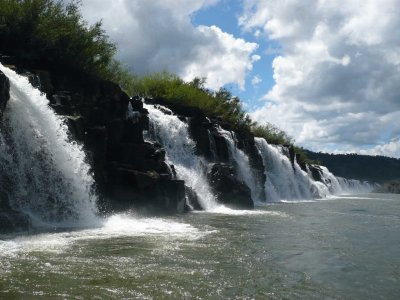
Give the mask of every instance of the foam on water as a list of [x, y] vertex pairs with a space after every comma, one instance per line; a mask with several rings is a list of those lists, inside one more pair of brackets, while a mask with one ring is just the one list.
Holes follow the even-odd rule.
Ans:
[[198, 229], [189, 224], [172, 221], [160, 218], [140, 218], [126, 214], [118, 214], [107, 218], [99, 232], [102, 235], [111, 235], [115, 236], [122, 235], [134, 236], [141, 235], [146, 235], [150, 234], [155, 235], [165, 235], [191, 238], [198, 237], [202, 234]]
[[104, 219], [101, 226], [97, 228], [75, 231], [51, 233], [43, 233], [23, 236], [5, 240], [0, 240], [0, 258], [13, 256], [23, 253], [36, 252], [44, 252], [61, 253], [67, 251], [73, 245], [79, 242], [96, 239], [101, 240], [122, 237], [138, 237], [142, 236], [159, 238], [164, 239], [175, 239], [196, 240], [212, 232], [205, 230], [200, 230], [189, 224], [161, 218], [142, 218], [134, 215], [126, 214], [117, 214]]
[[196, 211], [193, 213], [202, 214], [213, 214], [238, 216], [255, 215], [260, 215], [277, 216], [285, 217], [289, 216], [285, 213], [279, 211], [261, 210], [241, 210], [233, 209], [223, 206], [221, 206], [214, 209], [206, 211]]

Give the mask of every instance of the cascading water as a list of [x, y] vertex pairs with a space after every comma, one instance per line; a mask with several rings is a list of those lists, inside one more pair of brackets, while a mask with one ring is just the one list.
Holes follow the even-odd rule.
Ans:
[[232, 162], [236, 164], [237, 175], [238, 179], [245, 183], [250, 189], [253, 202], [259, 202], [258, 191], [260, 189], [257, 185], [258, 181], [255, 177], [254, 173], [250, 165], [249, 158], [244, 152], [236, 147], [235, 139], [236, 139], [234, 132], [227, 131], [221, 128], [217, 129], [224, 137], [227, 142], [229, 151], [230, 159]]
[[[250, 164], [248, 156], [236, 146], [234, 133], [218, 128], [219, 133], [224, 136], [228, 144], [230, 159], [236, 166], [238, 180], [242, 181], [250, 188], [253, 201], [259, 202], [259, 190], [262, 189], [265, 194], [265, 198], [270, 202], [285, 200], [295, 200], [325, 198], [332, 194], [338, 194], [346, 192], [367, 192], [372, 190], [371, 185], [354, 180], [349, 180], [337, 178], [324, 167], [320, 168], [322, 182], [314, 180], [311, 174], [304, 171], [295, 160], [293, 166], [282, 146], [269, 145], [264, 139], [256, 138], [256, 145], [262, 157], [266, 173], [265, 187], [259, 187], [257, 179]], [[168, 161], [175, 166], [179, 178], [185, 180], [186, 184], [194, 190], [199, 196], [201, 204], [206, 210], [212, 210], [216, 208], [217, 204], [209, 186], [206, 176], [206, 170], [207, 162], [194, 154], [195, 144], [190, 137], [187, 123], [181, 120], [165, 107], [158, 109], [153, 105], [144, 105], [150, 112], [149, 116], [151, 121], [150, 132], [151, 138], [161, 143], [166, 149]], [[216, 152], [211, 142], [211, 153]]]
[[362, 193], [371, 192], [374, 187], [367, 182], [362, 182], [358, 180], [347, 179], [339, 177], [334, 176], [327, 168], [323, 166], [318, 166], [321, 170], [321, 179], [325, 182], [329, 189], [332, 194], [349, 193]]
[[212, 158], [215, 160], [217, 160], [218, 156], [217, 153], [217, 149], [216, 144], [214, 138], [213, 138], [211, 133], [210, 130], [207, 130], [208, 134], [208, 138], [210, 143], [210, 151], [212, 155]]
[[209, 185], [206, 176], [207, 162], [202, 158], [194, 154], [195, 143], [190, 137], [188, 128], [188, 124], [182, 121], [176, 116], [171, 113], [167, 114], [163, 112], [169, 110], [163, 106], [161, 111], [153, 105], [144, 104], [144, 107], [149, 111], [150, 125], [149, 133], [151, 138], [157, 141], [164, 146], [168, 162], [174, 165], [178, 178], [185, 180], [185, 183], [197, 193], [201, 206], [206, 210], [210, 210], [215, 209], [218, 205]]
[[19, 75], [0, 64], [0, 69], [10, 80], [10, 98], [3, 116], [0, 132], [0, 181], [9, 196], [12, 207], [30, 214], [34, 220], [68, 226], [84, 226], [96, 222], [96, 198], [93, 188], [94, 182], [89, 165], [85, 162], [86, 158], [82, 147], [69, 138], [67, 126], [61, 117], [57, 116], [49, 106], [49, 101], [40, 91], [32, 87], [27, 78]]
[[298, 199], [310, 199], [320, 197], [325, 197], [330, 194], [327, 188], [323, 183], [313, 181], [309, 175], [300, 168], [296, 161], [295, 162], [293, 167], [288, 157], [283, 152], [283, 148], [279, 146], [269, 145], [263, 138], [256, 138], [256, 145], [261, 155], [263, 160], [267, 178], [265, 186], [265, 190], [267, 201], [271, 202], [278, 201], [283, 199], [287, 200]]
[[339, 181], [326, 167], [320, 166], [321, 174], [321, 178], [328, 188], [331, 194], [339, 194], [343, 192], [342, 187]]

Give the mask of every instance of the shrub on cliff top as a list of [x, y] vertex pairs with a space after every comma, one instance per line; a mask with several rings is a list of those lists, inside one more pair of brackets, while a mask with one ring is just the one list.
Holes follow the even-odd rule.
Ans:
[[205, 82], [205, 78], [196, 78], [189, 82], [185, 82], [178, 76], [165, 72], [140, 77], [136, 77], [128, 89], [131, 94], [136, 95], [149, 96], [162, 98], [167, 102], [183, 104], [192, 107], [200, 108], [209, 118], [219, 118], [233, 127], [234, 129], [250, 131], [250, 127], [253, 123], [242, 107], [241, 103], [239, 98], [235, 97], [227, 90], [224, 87], [217, 91], [211, 91], [204, 87]]
[[186, 82], [177, 76], [164, 72], [140, 77], [131, 73], [113, 58], [117, 47], [110, 42], [99, 21], [91, 27], [84, 21], [79, 11], [79, 1], [68, 1], [65, 5], [63, 1], [53, 0], [0, 0], [0, 52], [16, 57], [17, 61], [35, 67], [66, 71], [75, 71], [91, 74], [118, 83], [131, 95], [142, 95], [162, 98], [167, 101], [198, 108], [211, 118], [217, 118], [230, 125], [233, 129], [248, 132], [252, 132], [255, 136], [265, 138], [269, 143], [276, 144], [292, 145], [292, 139], [284, 132], [271, 124], [259, 125], [252, 121], [243, 108], [240, 99], [224, 88], [217, 91], [212, 91], [205, 88], [205, 78], [196, 78], [190, 82]]
[[107, 37], [99, 22], [92, 26], [88, 26], [79, 12], [79, 2], [73, 1], [63, 5], [63, 1], [48, 0], [0, 0], [0, 51], [6, 54], [15, 56], [17, 60], [36, 67], [63, 68], [86, 72], [107, 79], [114, 77], [121, 70], [120, 66], [113, 65], [113, 58], [116, 48], [114, 44], [109, 42]]
[[251, 130], [254, 135], [254, 136], [263, 138], [270, 144], [280, 145], [284, 145], [289, 146], [293, 144], [293, 139], [284, 131], [280, 129], [276, 126], [268, 122], [263, 125], [256, 124], [252, 126]]

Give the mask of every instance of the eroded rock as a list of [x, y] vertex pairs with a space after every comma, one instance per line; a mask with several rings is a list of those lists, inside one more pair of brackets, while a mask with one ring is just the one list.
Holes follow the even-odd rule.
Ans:
[[210, 166], [210, 170], [208, 174], [209, 181], [211, 186], [213, 190], [216, 195], [219, 202], [228, 206], [235, 208], [245, 209], [254, 208], [254, 204], [251, 198], [251, 192], [249, 188], [246, 184], [237, 180], [235, 175], [235, 171], [232, 165], [220, 163], [215, 163]]

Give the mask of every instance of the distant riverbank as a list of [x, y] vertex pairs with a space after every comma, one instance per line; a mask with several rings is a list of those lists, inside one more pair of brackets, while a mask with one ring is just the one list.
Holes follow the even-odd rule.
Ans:
[[400, 181], [389, 181], [391, 182], [384, 183], [382, 186], [375, 190], [375, 192], [380, 193], [385, 193], [400, 194]]

